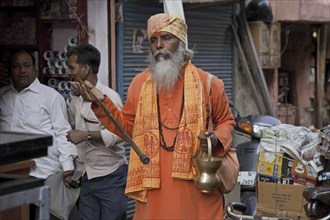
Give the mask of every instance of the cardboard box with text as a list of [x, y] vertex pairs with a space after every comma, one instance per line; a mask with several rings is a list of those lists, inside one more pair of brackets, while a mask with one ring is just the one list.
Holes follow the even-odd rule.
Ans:
[[278, 217], [293, 218], [300, 217], [300, 219], [308, 219], [306, 216], [303, 205], [307, 202], [303, 197], [303, 192], [306, 186], [296, 185], [282, 184], [266, 182], [258, 182], [257, 188], [258, 204], [257, 212], [258, 216], [273, 216]]

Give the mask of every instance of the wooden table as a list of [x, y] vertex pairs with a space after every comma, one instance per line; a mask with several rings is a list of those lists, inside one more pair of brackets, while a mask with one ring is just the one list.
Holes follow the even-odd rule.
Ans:
[[48, 146], [52, 145], [52, 136], [48, 135], [40, 135], [23, 133], [5, 132], [0, 131], [0, 212], [0, 220], [10, 220], [12, 219], [29, 220], [29, 203], [40, 202], [45, 205], [45, 208], [41, 208], [39, 214], [40, 218], [49, 218], [49, 187], [44, 186], [44, 180], [32, 178], [28, 176], [30, 167], [34, 166], [34, 161], [30, 159], [47, 155], [47, 150]]
[[[28, 161], [23, 161], [4, 165], [0, 165], [0, 173], [3, 174], [12, 174], [19, 175], [24, 177], [28, 177], [29, 171], [29, 169], [36, 163], [32, 160], [26, 160]], [[26, 204], [18, 207], [10, 208], [4, 211], [0, 212], [0, 220], [15, 219], [25, 220], [29, 220], [29, 206], [30, 205]]]
[[10, 132], [0, 131], [0, 165], [18, 162], [27, 160], [39, 157], [46, 156], [47, 154], [47, 148], [52, 145], [53, 140], [51, 135], [32, 134], [26, 133]]

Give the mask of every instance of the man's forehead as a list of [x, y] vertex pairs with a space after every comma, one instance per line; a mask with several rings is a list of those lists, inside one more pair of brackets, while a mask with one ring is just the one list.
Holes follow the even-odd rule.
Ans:
[[22, 61], [27, 62], [33, 62], [33, 58], [31, 56], [28, 52], [19, 52], [15, 54], [14, 54], [11, 59], [13, 63], [14, 62]]
[[168, 32], [164, 31], [158, 31], [160, 32], [156, 32], [151, 35], [151, 37], [158, 37], [166, 35], [169, 35], [174, 36], [174, 35]]
[[75, 61], [73, 62], [77, 61], [78, 57], [78, 55], [76, 54], [72, 54], [72, 55], [68, 57], [68, 60]]

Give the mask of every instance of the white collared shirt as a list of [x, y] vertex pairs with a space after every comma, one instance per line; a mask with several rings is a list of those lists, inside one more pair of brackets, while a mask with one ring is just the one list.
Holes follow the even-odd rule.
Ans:
[[64, 98], [54, 89], [40, 83], [37, 78], [30, 86], [19, 92], [11, 85], [0, 88], [0, 131], [7, 131], [42, 134], [48, 134], [53, 136], [53, 145], [48, 148], [48, 156], [34, 159], [36, 165], [30, 171], [30, 175], [39, 178], [45, 179], [50, 175], [61, 170], [74, 170], [73, 159], [76, 155], [76, 146], [67, 141], [66, 136], [67, 133], [71, 128], [68, 122], [66, 104]]
[[[124, 144], [121, 138], [120, 138], [105, 128], [104, 125], [100, 122], [91, 109], [91, 102], [84, 101], [82, 97], [73, 96], [69, 105], [69, 109], [68, 113], [71, 126], [76, 130], [89, 131], [100, 131], [102, 137], [103, 143], [91, 140], [82, 142], [77, 145], [77, 151], [79, 159], [83, 162], [83, 166], [78, 168], [80, 170], [87, 173], [88, 179], [105, 176], [113, 172], [122, 165], [127, 163], [125, 152]], [[123, 105], [120, 96], [116, 92], [98, 81], [95, 87], [114, 101], [113, 102], [121, 109]]]

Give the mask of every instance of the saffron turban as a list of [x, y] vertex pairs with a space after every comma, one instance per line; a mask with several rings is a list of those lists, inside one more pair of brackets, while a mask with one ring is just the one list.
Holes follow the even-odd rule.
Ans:
[[163, 13], [159, 13], [150, 17], [148, 21], [148, 26], [147, 30], [148, 34], [148, 39], [151, 39], [150, 38], [154, 33], [163, 31], [168, 32], [174, 35], [179, 38], [182, 42], [186, 44], [187, 25], [185, 23], [182, 18], [176, 15], [172, 15]]

